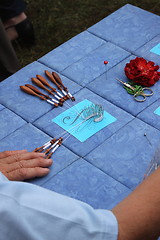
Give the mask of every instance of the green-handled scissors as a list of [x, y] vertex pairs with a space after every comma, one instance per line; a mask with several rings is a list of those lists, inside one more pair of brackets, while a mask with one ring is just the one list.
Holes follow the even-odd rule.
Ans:
[[118, 79], [118, 78], [115, 79], [122, 83], [125, 87], [130, 89], [132, 91], [126, 91], [130, 94], [132, 94], [134, 99], [139, 102], [143, 102], [145, 101], [147, 97], [152, 96], [154, 93], [152, 89], [148, 87], [144, 87], [144, 88], [140, 86], [136, 85], [137, 87], [136, 89], [135, 87], [130, 85], [129, 83], [123, 82], [123, 81]]

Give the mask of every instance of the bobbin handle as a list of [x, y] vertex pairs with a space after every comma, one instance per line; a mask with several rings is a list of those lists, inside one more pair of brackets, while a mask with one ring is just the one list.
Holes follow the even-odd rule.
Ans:
[[46, 157], [46, 159], [50, 159], [53, 153], [51, 151]]
[[35, 152], [42, 152], [43, 150], [43, 146], [36, 148], [32, 151]]
[[25, 84], [25, 86], [26, 86], [35, 92], [35, 93], [40, 94], [46, 97], [46, 98], [50, 98], [51, 99], [49, 96], [43, 93], [38, 89], [34, 86], [29, 84]]
[[45, 149], [47, 150], [43, 153], [48, 154], [52, 148], [52, 146], [47, 149]]
[[41, 88], [44, 89], [54, 96], [54, 95], [51, 90], [50, 90], [44, 86], [42, 82], [36, 78], [31, 78], [33, 83], [34, 83]]
[[54, 138], [49, 142], [53, 145], [56, 141], [56, 138]]
[[39, 95], [32, 90], [26, 86], [20, 86], [21, 90], [27, 93], [28, 94], [36, 96], [42, 99], [42, 100], [46, 100], [46, 98], [42, 96]]
[[59, 90], [62, 90], [62, 88], [57, 82], [54, 77], [49, 71], [45, 70], [45, 73], [48, 78], [56, 85]]
[[56, 89], [57, 88], [53, 88], [44, 77], [40, 75], [36, 75], [37, 79], [38, 77], [38, 80], [42, 81], [40, 82], [42, 83], [50, 88], [55, 92], [57, 92]]
[[63, 84], [61, 79], [57, 73], [56, 72], [52, 72], [53, 77], [55, 78], [58, 83], [62, 86], [65, 91], [69, 91], [68, 90]]

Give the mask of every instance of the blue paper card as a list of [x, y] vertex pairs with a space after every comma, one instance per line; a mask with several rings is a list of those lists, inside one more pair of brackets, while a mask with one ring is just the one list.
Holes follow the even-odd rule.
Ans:
[[156, 114], [160, 116], [160, 107], [159, 107], [153, 112]]
[[59, 115], [55, 118], [51, 120], [54, 122], [64, 129], [79, 140], [81, 142], [83, 142], [96, 133], [105, 127], [112, 123], [116, 121], [117, 119], [105, 111], [104, 110], [104, 115], [103, 120], [102, 120], [99, 122], [94, 122], [93, 118], [91, 118], [85, 121], [81, 114], [77, 119], [78, 114], [84, 109], [92, 105], [93, 103], [86, 99], [72, 107]]
[[152, 52], [158, 55], [160, 55], [160, 43], [158, 44], [149, 51]]

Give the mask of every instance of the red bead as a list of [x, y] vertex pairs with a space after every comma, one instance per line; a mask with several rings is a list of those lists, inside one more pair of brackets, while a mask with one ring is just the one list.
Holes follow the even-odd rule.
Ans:
[[104, 61], [104, 64], [108, 64], [108, 61]]

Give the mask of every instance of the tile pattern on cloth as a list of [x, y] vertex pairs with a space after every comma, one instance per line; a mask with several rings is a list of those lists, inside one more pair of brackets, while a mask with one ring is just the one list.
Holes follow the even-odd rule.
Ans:
[[149, 60], [154, 62], [156, 62], [154, 63], [159, 65], [160, 61], [160, 55], [157, 54], [150, 51], [154, 47], [160, 43], [160, 34], [154, 38], [143, 46], [135, 51], [135, 53], [134, 51], [135, 55], [137, 55], [146, 59], [147, 60]]
[[148, 107], [137, 116], [139, 118], [145, 122], [158, 129], [159, 131], [160, 129], [160, 116], [154, 113], [157, 108], [160, 107], [160, 99], [158, 99], [158, 100]]
[[[88, 54], [83, 58], [79, 61], [73, 64], [64, 70], [62, 73], [63, 74], [74, 81], [83, 86], [94, 80], [94, 79], [102, 74], [106, 71], [106, 66], [108, 70], [109, 69], [114, 66], [121, 61], [126, 58], [130, 55], [130, 53], [111, 43], [107, 42], [92, 52]], [[107, 67], [104, 63], [105, 60], [109, 61], [108, 62]]]
[[[68, 134], [63, 136], [64, 133], [66, 133], [63, 129], [53, 122], [52, 121], [53, 118], [57, 116], [65, 110], [59, 108], [49, 112], [50, 113], [46, 114], [33, 123], [36, 127], [40, 128], [40, 129], [48, 134], [53, 137], [59, 136], [64, 137], [64, 141], [63, 144], [72, 151], [76, 153], [78, 155], [83, 157], [84, 156], [95, 148], [102, 143], [120, 128], [133, 119], [133, 116], [125, 112], [121, 109], [117, 107], [109, 102], [85, 88], [81, 90], [75, 95], [76, 99], [76, 103], [80, 102], [86, 98], [90, 101], [94, 103], [100, 104], [103, 106], [104, 110], [108, 112], [110, 114], [117, 119], [116, 121], [104, 128], [88, 139], [84, 142], [82, 143], [78, 140], [72, 136]], [[68, 138], [66, 137], [69, 136]]]
[[129, 4], [127, 4], [102, 20], [89, 28], [88, 31], [105, 40], [110, 41], [119, 46], [131, 52], [142, 46], [149, 41], [154, 37], [160, 33], [160, 29], [156, 26], [160, 26], [160, 17], [144, 10]]
[[54, 69], [59, 72], [60, 72], [75, 62], [79, 60], [87, 54], [102, 45], [105, 41], [91, 34], [86, 31], [84, 31], [63, 44], [61, 45], [57, 48], [51, 51], [38, 60], [39, 61], [47, 66], [48, 66]]
[[8, 135], [13, 132], [17, 129], [23, 126], [23, 125], [27, 122], [22, 119], [22, 118], [18, 116], [14, 113], [8, 109], [6, 108], [5, 108], [0, 111], [0, 139], [2, 139]]
[[[125, 197], [140, 183], [147, 168], [156, 150], [159, 146], [160, 134], [159, 130], [160, 126], [158, 122], [159, 116], [153, 116], [153, 112], [159, 105], [159, 95], [160, 91], [159, 82], [152, 88], [154, 92], [153, 97], [147, 98], [147, 102], [139, 103], [133, 101], [132, 95], [128, 95], [121, 85], [114, 79], [117, 77], [127, 82], [123, 69], [126, 63], [134, 57], [132, 54], [145, 57], [159, 62], [158, 57], [147, 51], [155, 44], [159, 41], [160, 29], [152, 26], [160, 26], [160, 17], [128, 4], [123, 7], [101, 21], [44, 56], [35, 62], [25, 67], [4, 81], [0, 83], [0, 114], [4, 111], [9, 112], [10, 110], [18, 116], [25, 120], [34, 124], [34, 125], [27, 123], [14, 130], [0, 141], [0, 147], [1, 151], [7, 150], [26, 149], [30, 151], [42, 145], [53, 137], [58, 136], [60, 137], [63, 131], [60, 127], [56, 127], [51, 120], [67, 108], [66, 103], [63, 108], [53, 109], [52, 111], [52, 106], [32, 96], [30, 96], [20, 91], [19, 86], [27, 83], [31, 83], [31, 78], [38, 74], [44, 76], [44, 70], [57, 71], [62, 73], [61, 77], [65, 84], [69, 89], [71, 93], [75, 94], [76, 102], [67, 101], [68, 107], [85, 99], [102, 104], [105, 110], [115, 117], [117, 121], [102, 130], [86, 141], [82, 144], [73, 137], [68, 138], [52, 157], [54, 162], [50, 169], [50, 174], [43, 178], [31, 180], [31, 182], [81, 200], [86, 202], [97, 208], [112, 208]], [[104, 60], [110, 61], [107, 66], [103, 65]], [[85, 157], [85, 159], [79, 159], [79, 155]], [[80, 87], [87, 85], [88, 89]], [[136, 115], [144, 121], [135, 118]], [[149, 124], [145, 123], [146, 120]]]
[[111, 69], [107, 72], [107, 79], [105, 74], [102, 75], [96, 79], [91, 83], [87, 85], [87, 88], [98, 94], [114, 104], [119, 107], [126, 111], [135, 116], [142, 111], [152, 103], [158, 99], [160, 95], [160, 81], [155, 84], [155, 85], [151, 87], [154, 93], [153, 96], [149, 97], [146, 98], [146, 101], [142, 102], [138, 102], [133, 99], [133, 95], [128, 94], [126, 90], [124, 89], [122, 84], [118, 81], [117, 82], [116, 78], [120, 79], [125, 82], [128, 82], [128, 78], [126, 76], [124, 72], [124, 68], [126, 64], [130, 62], [130, 60], [135, 59], [136, 56], [132, 55]]
[[[44, 143], [48, 142], [51, 138], [40, 130], [35, 127], [31, 124], [26, 124], [26, 125], [22, 127], [7, 137], [0, 141], [0, 147], [1, 151], [10, 150], [15, 150], [26, 149], [29, 151], [31, 151], [38, 147], [42, 146]], [[65, 147], [62, 144], [52, 156], [53, 162], [52, 166], [50, 168], [50, 172], [47, 176], [40, 178], [33, 179], [28, 182], [30, 182], [35, 184], [40, 185], [48, 180], [55, 175], [60, 171], [65, 168], [73, 162], [78, 159], [78, 156], [73, 153]]]
[[51, 139], [51, 137], [50, 137], [44, 133], [42, 131], [31, 124], [29, 123], [26, 124], [17, 130], [12, 133], [8, 136], [4, 138], [0, 141], [0, 147], [1, 151], [10, 150], [18, 150], [25, 149], [29, 151], [33, 151], [35, 148], [40, 146]]
[[[5, 106], [29, 122], [33, 122], [34, 121], [38, 118], [52, 109], [53, 109], [53, 106], [45, 101], [43, 101], [37, 97], [30, 95], [26, 94], [25, 92], [21, 91], [19, 87], [20, 85], [31, 84], [35, 86], [37, 86], [32, 83], [31, 79], [32, 77], [36, 77], [36, 73], [37, 74], [41, 75], [47, 79], [47, 78], [44, 73], [44, 70], [47, 70], [51, 72], [55, 70], [53, 70], [37, 62], [32, 62], [34, 63], [30, 64], [7, 79], [0, 84], [0, 103], [4, 104], [4, 106]], [[79, 85], [74, 82], [63, 76], [59, 75], [70, 91], [73, 94], [81, 88]], [[45, 94], [49, 94], [45, 91], [44, 91], [38, 87], [37, 88]], [[52, 84], [50, 80], [49, 81], [50, 85], [54, 87], [56, 86]], [[7, 95], [7, 100], [6, 98]]]
[[0, 105], [0, 112], [3, 108], [4, 110], [4, 107], [1, 103]]
[[98, 168], [102, 170], [126, 186], [133, 190], [143, 179], [145, 173], [148, 168], [149, 164], [155, 153], [160, 141], [160, 131], [154, 128], [149, 125], [138, 119], [134, 119], [129, 123], [118, 131], [97, 148], [87, 155], [85, 158], [88, 161]]
[[129, 189], [118, 182], [89, 163], [82, 159], [79, 159], [68, 167], [59, 173], [49, 181], [42, 186], [49, 189], [77, 199], [85, 202], [91, 205], [92, 207], [97, 208], [110, 209], [123, 199], [130, 193]]

